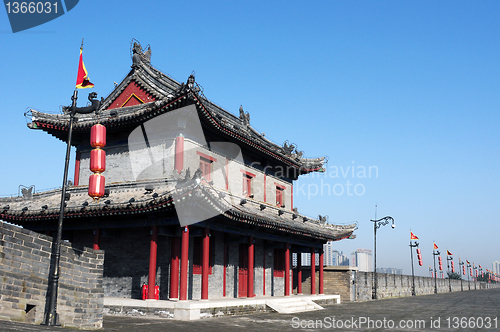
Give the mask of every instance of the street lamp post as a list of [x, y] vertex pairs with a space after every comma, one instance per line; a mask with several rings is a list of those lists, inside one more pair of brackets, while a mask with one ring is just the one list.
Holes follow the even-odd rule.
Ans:
[[377, 299], [377, 286], [378, 282], [377, 273], [376, 262], [377, 258], [376, 253], [376, 239], [377, 229], [381, 227], [382, 226], [386, 225], [390, 222], [392, 222], [391, 228], [395, 228], [395, 226], [394, 219], [390, 216], [386, 216], [386, 217], [376, 220], [371, 220], [374, 224], [374, 284], [373, 282], [374, 286], [372, 297], [373, 299]]
[[82, 114], [97, 112], [100, 106], [100, 102], [93, 98], [97, 98], [97, 93], [94, 92], [90, 93], [88, 98], [91, 103], [91, 106], [83, 107], [76, 107], [76, 102], [78, 98], [78, 90], [75, 89], [72, 98], [72, 106], [66, 108], [70, 115], [68, 131], [68, 137], [63, 178], [59, 216], [57, 234], [54, 240], [51, 256], [51, 264], [49, 276], [49, 287], [48, 292], [50, 292], [48, 304], [45, 314], [45, 319], [41, 325], [54, 326], [60, 326], [59, 319], [57, 312], [57, 301], [58, 285], [60, 274], [59, 264], [60, 260], [62, 234], [64, 215], [64, 211], [66, 196], [66, 189], [70, 156], [71, 143], [74, 118], [77, 113]]
[[[475, 291], [477, 289], [476, 286], [477, 277], [476, 274], [477, 276], [476, 272], [477, 274], [477, 266], [476, 268], [473, 264], [473, 269], [474, 273], [473, 273], [474, 287]], [[474, 277], [475, 276], [476, 276], [475, 278]]]
[[438, 293], [437, 286], [437, 276], [436, 263], [435, 259], [437, 258], [435, 257], [440, 255], [440, 252], [435, 250], [433, 250], [433, 256], [434, 270], [435, 288], [434, 293], [436, 294]]
[[[459, 267], [460, 271], [463, 270], [463, 267], [462, 267], [465, 263], [461, 261], [460, 262], [460, 257], [459, 259]], [[463, 280], [462, 275], [460, 279], [461, 281], [461, 291], [463, 291]]]
[[450, 269], [450, 261], [454, 260], [452, 259], [454, 258], [448, 255], [447, 256], [447, 265], [448, 273], [449, 287], [449, 291], [452, 292], [451, 286]]
[[412, 296], [416, 296], [415, 285], [414, 272], [413, 255], [413, 248], [416, 247], [418, 248], [419, 244], [419, 243], [415, 241], [414, 245], [410, 239], [410, 245], [409, 243], [411, 254], [411, 258], [412, 276]]
[[470, 291], [470, 279], [469, 277], [471, 273], [471, 269], [470, 271], [471, 266], [469, 262], [467, 262], [467, 270], [468, 274], [467, 272], [468, 280], [468, 288]]

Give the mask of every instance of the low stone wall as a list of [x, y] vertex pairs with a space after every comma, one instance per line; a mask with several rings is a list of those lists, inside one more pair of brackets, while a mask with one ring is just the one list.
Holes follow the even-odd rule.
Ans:
[[[356, 267], [342, 266], [330, 266], [324, 268], [324, 294], [341, 295], [341, 302], [363, 301], [372, 299], [373, 281], [373, 272], [359, 272]], [[435, 282], [437, 286], [438, 293], [450, 292], [450, 286], [452, 292], [499, 287], [500, 285], [491, 283], [462, 280], [451, 280], [445, 279], [415, 276], [415, 289], [416, 295], [431, 294], [435, 293]], [[383, 298], [407, 296], [412, 296], [412, 276], [391, 274], [377, 273], [377, 292], [378, 298]], [[311, 272], [309, 267], [302, 267], [302, 294], [311, 294]], [[297, 294], [297, 272], [295, 268], [293, 271], [294, 283], [294, 294]], [[316, 294], [319, 294], [319, 276], [318, 267], [316, 267]]]
[[[47, 291], [52, 245], [52, 238], [48, 236], [17, 227], [0, 221], [0, 277], [2, 281], [0, 285], [0, 320], [7, 320], [39, 324], [43, 322], [48, 301]], [[73, 249], [70, 243], [66, 242], [61, 245], [60, 272], [57, 307], [61, 325], [65, 327], [74, 327], [84, 329], [97, 329], [102, 327], [103, 293], [102, 283], [104, 252], [86, 248], [82, 251]]]
[[[435, 278], [427, 277], [415, 276], [415, 291], [416, 295], [431, 294], [435, 293], [436, 285], [438, 293], [443, 293], [450, 292], [450, 286], [452, 292], [498, 287], [498, 285], [484, 282], [478, 282], [463, 280]], [[387, 274], [377, 273], [377, 292], [378, 298], [382, 298], [408, 296], [412, 296], [412, 276], [406, 275]], [[353, 285], [356, 296], [356, 301], [360, 301], [372, 299], [372, 292], [374, 280], [373, 276], [374, 272], [356, 272], [355, 282]]]

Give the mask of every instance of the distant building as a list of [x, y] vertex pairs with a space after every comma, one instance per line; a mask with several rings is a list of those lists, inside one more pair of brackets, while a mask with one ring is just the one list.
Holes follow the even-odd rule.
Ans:
[[495, 274], [500, 274], [500, 262], [498, 261], [496, 261], [492, 263], [492, 272]]
[[377, 268], [377, 272], [379, 273], [394, 274], [402, 275], [403, 273], [403, 269], [391, 268]]
[[343, 252], [334, 249], [334, 241], [330, 241], [323, 245], [324, 255], [324, 262], [325, 266], [349, 265], [349, 258], [343, 254]]
[[349, 258], [342, 253], [344, 252], [340, 251], [334, 250], [333, 254], [334, 260], [334, 264], [332, 265], [339, 266], [349, 266]]
[[[324, 266], [349, 266], [349, 258], [344, 255], [342, 251], [334, 250], [334, 241], [331, 241], [323, 245], [324, 257]], [[301, 253], [302, 266], [311, 266], [311, 253]], [[297, 255], [293, 255], [292, 262], [293, 266], [297, 266]], [[319, 255], [315, 256], [316, 265], [319, 265]]]
[[330, 241], [323, 245], [324, 259], [324, 265], [327, 266], [332, 266], [337, 265], [336, 262], [334, 252], [335, 251], [333, 248], [333, 241]]
[[357, 250], [351, 253], [351, 266], [353, 266], [358, 267], [358, 268], [360, 272], [373, 272], [373, 261], [372, 250], [368, 249], [357, 249]]
[[[311, 266], [311, 254], [309, 253], [301, 253], [300, 252], [302, 261], [302, 266]], [[315, 261], [317, 267], [319, 264], [319, 256], [317, 253], [315, 256]], [[294, 264], [295, 266], [295, 262], [293, 262]]]

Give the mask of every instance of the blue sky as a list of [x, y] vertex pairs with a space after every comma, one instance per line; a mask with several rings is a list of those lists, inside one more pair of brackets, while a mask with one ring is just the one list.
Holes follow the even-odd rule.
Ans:
[[[296, 143], [306, 157], [329, 156], [328, 170], [324, 175], [303, 177], [296, 184], [295, 207], [309, 216], [328, 215], [331, 223], [359, 222], [358, 239], [338, 241], [337, 248], [348, 255], [357, 248], [373, 249], [373, 218], [378, 204], [377, 218], [389, 215], [396, 219], [396, 228], [384, 227], [378, 231], [378, 266], [402, 268], [410, 274], [409, 236], [410, 228], [420, 239], [425, 267], [416, 267], [417, 274], [427, 275], [432, 259], [432, 242], [457, 256], [488, 268], [500, 257], [498, 236], [500, 139], [498, 134], [500, 97], [500, 3], [491, 1], [273, 1], [232, 2], [226, 1], [111, 1], [82, 1], [70, 12], [52, 21], [24, 32], [12, 34], [5, 10], [0, 10], [0, 39], [3, 45], [0, 57], [2, 131], [1, 196], [16, 194], [20, 185], [35, 185], [37, 190], [61, 186], [65, 144], [44, 133], [27, 129], [23, 114], [28, 107], [52, 113], [69, 104], [76, 78], [80, 42], [84, 38], [84, 60], [96, 92], [105, 98], [130, 70], [130, 45], [132, 38], [152, 47], [152, 65], [179, 81], [185, 81], [193, 70], [207, 97], [236, 115], [241, 104], [251, 116], [251, 125], [280, 145], [286, 140]], [[378, 172], [363, 177], [361, 171], [370, 167]], [[79, 106], [83, 106], [87, 90], [81, 90]], [[353, 166], [357, 172], [345, 172]]]

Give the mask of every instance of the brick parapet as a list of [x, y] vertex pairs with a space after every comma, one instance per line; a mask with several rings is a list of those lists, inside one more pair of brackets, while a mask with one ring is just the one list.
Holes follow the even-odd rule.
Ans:
[[[39, 324], [43, 321], [47, 297], [48, 282], [52, 244], [52, 238], [48, 236], [20, 228], [16, 226], [0, 222], [0, 276], [2, 280], [0, 287], [0, 319]], [[61, 325], [67, 327], [73, 327], [85, 329], [96, 329], [102, 327], [103, 292], [102, 283], [104, 255], [104, 251], [95, 251], [89, 248], [82, 250], [73, 249], [70, 242], [64, 242], [61, 247], [60, 273], [57, 309]]]

